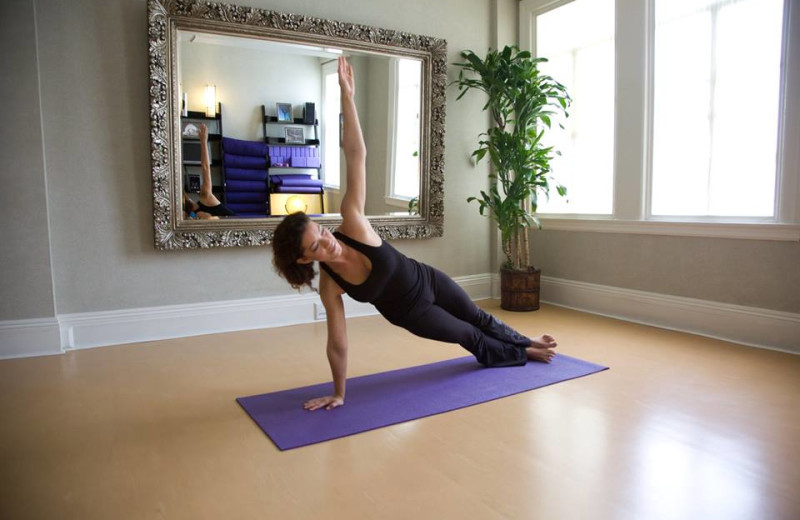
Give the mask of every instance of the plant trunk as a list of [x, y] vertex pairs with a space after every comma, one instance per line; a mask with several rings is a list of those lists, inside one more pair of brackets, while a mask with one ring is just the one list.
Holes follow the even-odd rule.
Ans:
[[523, 263], [520, 266], [524, 268], [531, 267], [530, 256], [529, 228], [522, 228], [522, 259]]
[[[523, 233], [522, 240], [522, 256], [523, 262], [520, 266], [526, 268], [531, 267], [530, 256], [529, 228], [525, 227], [521, 229]], [[526, 213], [530, 214], [531, 206], [531, 202], [529, 198], [526, 198], [523, 203], [523, 206]]]

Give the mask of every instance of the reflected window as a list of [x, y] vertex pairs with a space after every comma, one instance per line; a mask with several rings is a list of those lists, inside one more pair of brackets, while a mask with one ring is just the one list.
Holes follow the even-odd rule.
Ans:
[[331, 61], [322, 65], [322, 76], [323, 88], [321, 125], [322, 131], [322, 147], [323, 163], [322, 174], [325, 187], [339, 189], [341, 184], [340, 179], [341, 168], [340, 163], [340, 120], [341, 96], [338, 81], [337, 61]]
[[393, 118], [396, 123], [392, 128], [390, 139], [390, 174], [388, 198], [402, 200], [404, 205], [413, 198], [419, 196], [420, 174], [420, 122], [421, 100], [421, 62], [416, 60], [400, 58], [393, 60], [391, 71], [394, 81], [390, 81], [390, 110], [393, 110]]

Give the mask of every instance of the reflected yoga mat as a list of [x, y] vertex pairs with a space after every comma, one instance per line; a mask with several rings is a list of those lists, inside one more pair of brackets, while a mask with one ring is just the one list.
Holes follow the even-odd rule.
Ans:
[[270, 393], [238, 398], [237, 401], [280, 450], [292, 449], [457, 409], [485, 402], [602, 371], [609, 368], [558, 353], [549, 364], [530, 362], [521, 367], [483, 368], [472, 356], [348, 379], [345, 405], [332, 410], [305, 411], [302, 403], [313, 398], [333, 393], [332, 382]]

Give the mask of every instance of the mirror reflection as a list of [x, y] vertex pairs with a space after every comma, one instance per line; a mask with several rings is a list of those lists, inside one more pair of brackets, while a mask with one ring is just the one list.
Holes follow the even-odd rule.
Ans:
[[[328, 216], [338, 216], [345, 160], [340, 150], [340, 105], [335, 60], [344, 52], [339, 49], [207, 33], [193, 30], [178, 30], [177, 74], [180, 91], [180, 160], [184, 219], [220, 219], [277, 218], [295, 211]], [[356, 97], [367, 149], [367, 215], [417, 215], [420, 192], [421, 81], [422, 63], [419, 59], [349, 51], [344, 51], [353, 66], [359, 91]]]

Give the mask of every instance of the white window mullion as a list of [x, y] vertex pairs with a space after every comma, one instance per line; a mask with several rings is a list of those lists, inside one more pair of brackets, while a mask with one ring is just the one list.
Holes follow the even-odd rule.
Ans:
[[778, 178], [776, 184], [776, 195], [777, 213], [779, 222], [800, 222], [800, 145], [800, 105], [797, 101], [800, 97], [800, 4], [795, 1], [786, 1], [784, 7], [784, 15], [781, 72], [781, 105], [779, 110], [781, 123], [779, 131], [778, 168]]
[[647, 169], [648, 141], [647, 109], [649, 83], [642, 81], [642, 73], [646, 68], [651, 57], [648, 46], [641, 43], [647, 41], [648, 25], [648, 9], [652, 1], [630, 0], [617, 0], [615, 17], [616, 23], [615, 41], [616, 65], [616, 94], [614, 170], [614, 218], [625, 220], [642, 220], [645, 215], [645, 173]]

